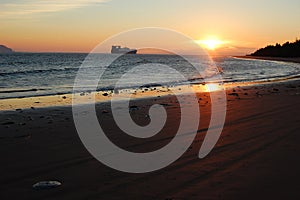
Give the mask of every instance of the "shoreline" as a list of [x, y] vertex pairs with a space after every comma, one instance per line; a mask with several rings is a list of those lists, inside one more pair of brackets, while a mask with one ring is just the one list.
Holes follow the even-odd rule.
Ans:
[[278, 61], [287, 62], [300, 63], [300, 57], [291, 58], [279, 57], [271, 57], [255, 56], [232, 56], [235, 58], [250, 59], [263, 60]]
[[130, 98], [136, 100], [159, 97], [163, 97], [172, 94], [172, 91], [175, 92], [184, 94], [186, 90], [187, 91], [191, 89], [197, 91], [207, 92], [206, 86], [202, 84], [191, 84], [192, 89], [186, 85], [181, 85], [169, 87], [165, 86], [154, 87], [150, 87], [138, 89], [128, 89], [120, 90], [116, 95], [112, 90], [108, 91], [90, 92], [85, 92], [73, 94], [68, 94], [37, 96], [20, 98], [16, 98], [0, 99], [0, 112], [5, 111], [13, 110], [42, 108], [53, 107], [69, 106], [76, 105], [82, 105], [88, 103], [92, 103], [93, 98], [95, 99], [95, 103], [105, 103], [109, 102], [113, 97], [115, 101], [116, 100], [122, 100], [128, 98], [130, 95]]
[[120, 90], [118, 94], [115, 94], [111, 91], [85, 92], [73, 94], [68, 94], [48, 95], [28, 97], [0, 99], [0, 112], [6, 111], [21, 110], [26, 109], [47, 108], [51, 108], [67, 106], [78, 105], [85, 104], [92, 101], [93, 97], [95, 100], [95, 104], [101, 103], [105, 103], [110, 102], [113, 96], [115, 100], [122, 100], [130, 96], [131, 100], [136, 100], [159, 97], [164, 97], [170, 95], [172, 95], [172, 91], [178, 94], [185, 94], [186, 92], [191, 90], [195, 93], [207, 93], [210, 91], [210, 87], [222, 89], [226, 91], [236, 87], [243, 87], [243, 88], [267, 85], [274, 84], [278, 85], [300, 80], [300, 76], [296, 76], [294, 77], [287, 77], [281, 78], [274, 80], [266, 80], [246, 82], [237, 82], [223, 83], [220, 87], [219, 84], [221, 83], [191, 83], [190, 86], [186, 85], [168, 86], [151, 87], [136, 89], [125, 89], [122, 91]]

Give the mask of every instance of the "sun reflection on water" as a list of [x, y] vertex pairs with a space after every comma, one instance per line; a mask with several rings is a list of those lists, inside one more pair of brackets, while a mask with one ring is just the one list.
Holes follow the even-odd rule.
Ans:
[[205, 85], [205, 88], [207, 92], [212, 92], [222, 90], [222, 86], [216, 83], [209, 83]]

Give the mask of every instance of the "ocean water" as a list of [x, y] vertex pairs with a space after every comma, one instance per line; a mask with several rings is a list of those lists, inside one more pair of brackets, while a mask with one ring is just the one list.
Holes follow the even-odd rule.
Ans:
[[[73, 89], [74, 80], [79, 69], [88, 54], [68, 53], [17, 53], [13, 54], [0, 54], [0, 99], [60, 94], [72, 93]], [[141, 78], [145, 80], [150, 78], [153, 86], [157, 84], [165, 85], [184, 84], [185, 80], [173, 79], [173, 71], [165, 72], [160, 71], [155, 63], [165, 64], [180, 72], [187, 79], [192, 82], [203, 82], [204, 80], [194, 68], [189, 66], [191, 64], [178, 56], [172, 55], [126, 55], [113, 62], [106, 70], [98, 84], [97, 90], [112, 90], [117, 81], [129, 70], [138, 65], [147, 64], [148, 68], [141, 73]], [[300, 64], [274, 61], [253, 60], [247, 59], [240, 59], [229, 57], [219, 57], [214, 58], [215, 64], [223, 70], [222, 77], [224, 82], [249, 82], [274, 80], [282, 78], [291, 78], [300, 75]], [[99, 71], [99, 66], [90, 65], [87, 71], [92, 79]], [[138, 87], [133, 79], [128, 79], [123, 84], [123, 88], [131, 88]], [[104, 60], [109, 58], [114, 55], [108, 54], [100, 54], [99, 60]], [[204, 62], [197, 67], [204, 68], [211, 63]], [[156, 77], [160, 80], [164, 78], [163, 82], [155, 83]], [[195, 60], [197, 64], [198, 58], [190, 56], [191, 61]], [[213, 71], [212, 75], [219, 72]]]

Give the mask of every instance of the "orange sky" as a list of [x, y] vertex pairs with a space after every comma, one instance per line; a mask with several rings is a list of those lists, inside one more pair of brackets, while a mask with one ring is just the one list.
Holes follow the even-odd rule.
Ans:
[[300, 11], [300, 0], [283, 1], [279, 0], [255, 0], [251, 1], [231, 0], [224, 1], [210, 0], [136, 0], [54, 0], [50, 1], [36, 0], [2, 0], [0, 4], [0, 43], [8, 46], [17, 51], [44, 52], [88, 52], [101, 42], [111, 36], [120, 32], [135, 28], [150, 27], [156, 27], [169, 28], [180, 32], [198, 41], [204, 41], [212, 38], [222, 42], [214, 49], [208, 50], [212, 53], [235, 55], [249, 53], [268, 44], [282, 43], [288, 40], [292, 41], [300, 37]]

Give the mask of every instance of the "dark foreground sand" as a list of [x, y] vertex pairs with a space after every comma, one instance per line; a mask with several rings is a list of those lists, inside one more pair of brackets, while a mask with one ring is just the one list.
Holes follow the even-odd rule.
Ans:
[[[207, 94], [201, 94], [200, 106], [201, 110], [201, 120], [197, 137], [187, 152], [177, 161], [164, 169], [154, 172], [142, 174], [133, 174], [120, 172], [109, 168], [100, 163], [89, 154], [81, 143], [74, 126], [70, 107], [41, 108], [24, 110], [1, 112], [0, 121], [0, 152], [1, 158], [0, 199], [175, 199], [300, 199], [300, 114], [300, 81], [291, 81], [283, 83], [275, 83], [262, 86], [242, 87], [236, 87], [228, 90], [228, 105], [226, 123], [220, 139], [213, 151], [202, 160], [197, 157], [198, 152], [209, 122], [210, 110], [210, 101]], [[107, 104], [98, 105], [99, 118], [105, 127], [110, 138], [118, 145], [133, 151], [142, 152], [160, 148], [169, 142], [172, 138], [172, 134], [178, 125], [179, 108], [174, 99], [170, 97], [159, 97], [155, 99], [140, 100], [131, 103], [141, 108], [131, 113], [133, 118], [140, 124], [147, 124], [148, 120], [144, 117], [148, 107], [154, 103], [163, 103], [172, 119], [168, 121], [169, 125], [163, 132], [148, 140], [136, 140], [120, 134], [113, 121], [112, 116]], [[54, 189], [37, 191], [31, 188], [33, 184], [43, 180], [59, 180], [63, 186]], [[101, 112], [106, 109], [108, 113]]]

